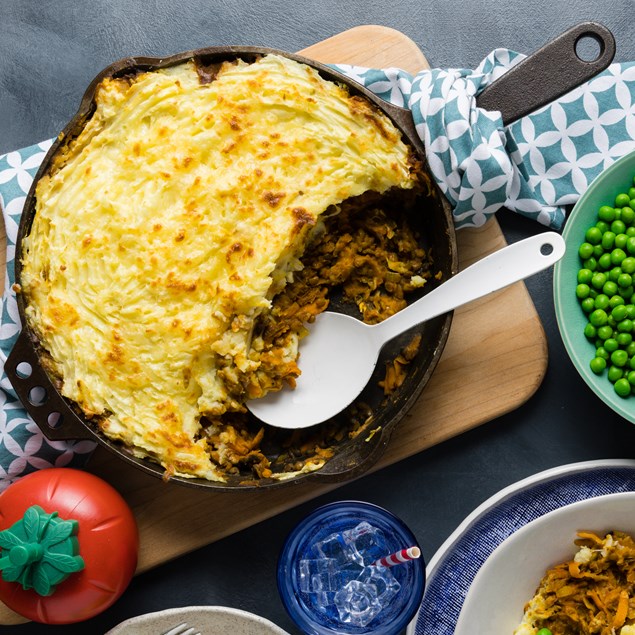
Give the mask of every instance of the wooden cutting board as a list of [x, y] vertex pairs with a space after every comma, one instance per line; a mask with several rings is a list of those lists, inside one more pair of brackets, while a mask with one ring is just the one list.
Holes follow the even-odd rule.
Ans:
[[[544, 331], [524, 284], [517, 284], [457, 310], [445, 350], [432, 378], [419, 399], [395, 431], [387, 451], [373, 469], [384, 467], [517, 408], [533, 394], [543, 379], [547, 363], [547, 349]], [[120, 491], [134, 510], [140, 529], [140, 553], [138, 573], [236, 532], [337, 487], [333, 485], [306, 484], [291, 488], [253, 493], [217, 494], [162, 482], [119, 460], [100, 447], [92, 458], [88, 469], [108, 481]], [[429, 66], [425, 57], [414, 42], [399, 32], [382, 26], [359, 26], [307, 48], [302, 54], [325, 63], [347, 63], [370, 67], [398, 67], [413, 73]], [[493, 219], [480, 229], [460, 230], [458, 237], [460, 263], [463, 267], [506, 245], [497, 221]], [[16, 624], [25, 621], [0, 603], [0, 625]], [[223, 511], [222, 517], [216, 513], [221, 506]], [[185, 525], [180, 521], [189, 518]]]

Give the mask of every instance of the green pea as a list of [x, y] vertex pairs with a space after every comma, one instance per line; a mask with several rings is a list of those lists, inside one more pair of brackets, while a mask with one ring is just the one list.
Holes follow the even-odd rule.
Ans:
[[627, 317], [627, 309], [625, 305], [619, 305], [612, 309], [611, 314], [612, 317], [619, 322], [623, 320]]
[[618, 278], [617, 283], [619, 287], [626, 288], [632, 285], [633, 280], [631, 275], [627, 273], [622, 273]]
[[[602, 236], [601, 245], [604, 249], [609, 250], [613, 249], [616, 234], [612, 231], [606, 231]], [[580, 248], [581, 250], [584, 246], [584, 253], [589, 253], [588, 245], [592, 244], [588, 242], [583, 242]], [[584, 258], [581, 252], [580, 257]], [[588, 254], [586, 257], [589, 258]]]
[[604, 252], [597, 258], [598, 264], [600, 268], [606, 270], [610, 269], [612, 263], [611, 261], [611, 257], [610, 253]]
[[[607, 275], [602, 272], [594, 272], [591, 282], [592, 286], [599, 290], [601, 289], [607, 281]], [[627, 284], [622, 286], [628, 286]], [[619, 285], [619, 278], [618, 283]]]
[[[592, 372], [599, 375], [606, 369], [607, 364], [606, 360], [600, 357], [594, 357], [590, 362], [590, 368]], [[634, 373], [635, 375], [635, 371], [631, 371]]]
[[[619, 332], [616, 337], [619, 346], [626, 351], [628, 356], [628, 352], [627, 348], [633, 341], [633, 335], [629, 332]], [[603, 328], [605, 327], [600, 327]], [[597, 334], [597, 329], [596, 332]]]
[[635, 199], [635, 187], [631, 187], [628, 192], [628, 195], [631, 200]]
[[615, 201], [615, 207], [617, 208], [621, 208], [629, 204], [630, 203], [630, 199], [628, 195], [629, 194], [621, 193], [616, 196]]
[[627, 318], [618, 323], [617, 328], [620, 333], [631, 333], [633, 329], [633, 321]]
[[627, 379], [629, 383], [631, 386], [635, 385], [635, 371], [629, 371], [627, 375]]
[[[618, 290], [618, 286], [615, 282], [608, 280], [602, 288], [602, 293], [603, 293], [610, 297], [614, 296]], [[584, 286], [582, 285], [578, 285], [578, 286]], [[590, 287], [589, 292], [590, 294]], [[588, 286], [589, 285], [583, 285]]]
[[[604, 341], [612, 337], [614, 332], [612, 327], [608, 325], [602, 326], [598, 328], [587, 322], [585, 329], [585, 334], [586, 336], [588, 326], [595, 330], [595, 334], [587, 337], [591, 338], [597, 336], [600, 340]], [[591, 332], [590, 328], [588, 332]]]
[[621, 212], [618, 216], [616, 211], [616, 220], [611, 223], [611, 231], [615, 233], [616, 235], [625, 232], [626, 228], [625, 222], [621, 218]]
[[[621, 267], [617, 266], [612, 268], [611, 268], [609, 272], [609, 279], [614, 282], [618, 282], [617, 281], [619, 277], [622, 273], [622, 271]], [[592, 271], [592, 275], [593, 277], [593, 273]]]
[[631, 385], [626, 378], [620, 378], [615, 382], [614, 387], [615, 392], [621, 397], [626, 398], [631, 394]]
[[629, 237], [634, 237], [635, 235], [635, 227], [631, 226], [626, 228], [626, 235]]
[[613, 207], [609, 206], [602, 206], [598, 211], [598, 217], [603, 221], [611, 223], [615, 218], [615, 211]]
[[[635, 341], [632, 341], [625, 349], [629, 358], [630, 359], [634, 357], [635, 357]], [[597, 352], [596, 350], [596, 354], [597, 356]]]
[[610, 354], [611, 354], [617, 350], [618, 350], [619, 346], [617, 340], [613, 338], [608, 338], [604, 343], [604, 347], [606, 351]]
[[609, 308], [610, 304], [610, 300], [608, 296], [604, 294], [599, 294], [594, 298], [595, 309], [605, 310]]
[[592, 256], [582, 261], [583, 267], [590, 270], [595, 271], [597, 268], [597, 260], [593, 257]]
[[593, 340], [596, 338], [598, 329], [593, 325], [591, 323], [587, 323], [584, 329], [584, 333], [587, 338]]
[[[609, 314], [608, 316], [607, 323], [610, 327], [615, 328], [617, 327], [617, 320], [614, 318]], [[610, 304], [609, 307], [607, 308], [610, 308]]]
[[631, 357], [629, 363], [629, 367], [634, 370], [635, 370], [635, 357]]
[[[625, 299], [618, 295], [614, 295], [610, 298], [609, 305], [612, 309], [616, 306], [625, 304]], [[617, 290], [617, 286], [616, 284], [616, 288]]]
[[610, 354], [603, 346], [599, 346], [596, 350], [595, 356], [598, 357], [602, 358], [608, 361], [610, 358]]
[[602, 234], [610, 230], [610, 225], [606, 222], [602, 220], [599, 220], [595, 225], [596, 228], [599, 229]]
[[629, 207], [623, 207], [622, 209], [621, 220], [628, 226], [632, 224], [635, 219], [635, 212], [631, 204], [634, 201], [629, 201]]
[[595, 299], [599, 293], [598, 290], [594, 289], [595, 288], [590, 288], [590, 297], [593, 299]]
[[635, 288], [631, 285], [627, 287], [620, 287], [618, 290], [618, 294], [624, 298], [625, 299], [631, 299], [635, 290]]
[[[586, 284], [578, 284], [576, 288], [576, 296], [580, 299], [584, 299], [588, 297], [589, 297], [590, 289], [588, 285]], [[607, 284], [609, 284], [608, 281]], [[610, 283], [613, 284], [615, 283]], [[615, 294], [610, 294], [613, 295]]]
[[586, 232], [585, 237], [587, 242], [594, 245], [598, 245], [602, 239], [602, 233], [598, 227], [592, 226]]
[[[583, 242], [579, 249], [579, 255], [582, 260], [589, 259], [593, 254], [593, 245], [587, 242]], [[605, 247], [608, 249], [612, 248], [612, 241], [610, 247]], [[604, 243], [604, 238], [603, 241]]]
[[631, 254], [635, 254], [635, 235], [628, 238], [626, 248], [630, 255]]
[[630, 304], [625, 305], [626, 309], [626, 317], [627, 317], [632, 320], [635, 320], [635, 307], [632, 303], [628, 303]]
[[626, 254], [623, 249], [615, 248], [611, 253], [611, 260], [614, 265], [620, 265], [625, 258], [626, 258]]
[[553, 635], [552, 631], [549, 629], [545, 627], [543, 628], [542, 628], [535, 634], [538, 635]]
[[622, 262], [620, 266], [623, 272], [631, 274], [635, 273], [635, 259], [631, 256], [627, 256]]
[[620, 234], [616, 234], [615, 241], [614, 240], [615, 247], [622, 249], [625, 249], [628, 240], [628, 236], [624, 233], [618, 233]]
[[579, 269], [577, 277], [578, 283], [590, 284], [593, 273], [590, 269]]
[[615, 219], [617, 220], [621, 220], [622, 208], [615, 208]]
[[631, 392], [631, 385], [626, 378], [620, 378], [615, 382], [614, 387], [615, 391], [619, 396], [624, 397], [628, 397]]
[[591, 313], [595, 308], [594, 298], [588, 297], [581, 302], [581, 306], [582, 310], [586, 313]]
[[611, 353], [610, 362], [615, 366], [619, 367], [623, 367], [628, 363], [628, 357], [627, 352], [621, 349], [617, 349]]
[[624, 371], [620, 368], [616, 366], [610, 366], [607, 373], [609, 381], [612, 383], [614, 383], [623, 377]]

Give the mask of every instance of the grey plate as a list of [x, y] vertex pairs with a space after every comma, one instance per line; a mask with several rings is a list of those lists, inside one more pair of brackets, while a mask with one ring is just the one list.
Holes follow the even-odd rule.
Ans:
[[189, 626], [195, 628], [203, 635], [223, 635], [227, 633], [234, 635], [290, 635], [288, 633], [266, 619], [251, 613], [237, 609], [219, 606], [191, 606], [193, 607], [174, 608], [146, 614], [128, 619], [107, 632], [106, 635], [159, 635], [184, 622]]

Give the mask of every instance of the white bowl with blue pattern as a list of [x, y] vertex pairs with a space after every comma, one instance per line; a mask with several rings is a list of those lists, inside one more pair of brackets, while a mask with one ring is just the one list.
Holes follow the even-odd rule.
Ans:
[[[461, 612], [478, 574], [498, 546], [529, 524], [547, 514], [578, 502], [624, 492], [635, 492], [635, 459], [604, 459], [558, 466], [528, 477], [505, 488], [487, 500], [471, 513], [447, 539], [428, 562], [426, 570], [427, 581], [423, 600], [418, 614], [408, 627], [407, 635], [454, 635]], [[543, 570], [532, 580], [527, 579], [527, 590], [518, 607], [513, 606], [515, 626], [522, 620], [524, 602], [530, 599], [548, 564], [544, 563]], [[563, 542], [563, 554], [571, 553], [577, 527]], [[498, 599], [494, 606], [497, 612], [508, 600]], [[470, 634], [488, 632], [476, 624]], [[490, 630], [490, 632], [511, 635], [512, 630]]]
[[511, 635], [521, 622], [525, 605], [533, 596], [543, 576], [548, 569], [560, 563], [571, 560], [578, 550], [574, 542], [579, 530], [589, 530], [603, 537], [612, 530], [619, 530], [635, 536], [635, 492], [624, 492], [593, 498], [568, 505], [553, 511], [529, 523], [500, 544], [493, 552], [476, 575], [464, 602], [455, 631], [455, 635], [473, 635], [477, 633], [498, 633]]

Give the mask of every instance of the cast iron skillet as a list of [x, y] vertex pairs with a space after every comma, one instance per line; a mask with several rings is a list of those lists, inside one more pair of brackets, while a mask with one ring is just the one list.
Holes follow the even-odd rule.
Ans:
[[[218, 491], [238, 491], [274, 488], [306, 481], [321, 482], [338, 482], [354, 478], [367, 471], [383, 452], [395, 427], [422, 391], [438, 362], [446, 343], [452, 319], [452, 313], [431, 321], [395, 340], [385, 347], [375, 373], [360, 398], [372, 411], [375, 421], [369, 429], [379, 429], [370, 439], [366, 433], [340, 442], [333, 456], [321, 470], [282, 481], [271, 479], [255, 480], [247, 475], [230, 477], [226, 483], [176, 477], [169, 479], [186, 485]], [[501, 111], [504, 122], [508, 123], [546, 104], [605, 69], [613, 58], [615, 47], [613, 36], [605, 27], [592, 23], [583, 23], [566, 32], [509, 71], [480, 95], [477, 101], [484, 108]], [[16, 245], [15, 280], [20, 285], [22, 241], [30, 232], [36, 208], [35, 184], [48, 171], [54, 156], [79, 133], [93, 112], [96, 87], [105, 77], [119, 77], [172, 66], [194, 58], [199, 66], [212, 68], [218, 63], [239, 58], [249, 63], [268, 53], [282, 55], [313, 67], [326, 79], [347, 85], [353, 94], [362, 95], [391, 118], [409, 144], [415, 148], [429, 174], [424, 148], [417, 134], [409, 111], [389, 104], [331, 68], [300, 56], [266, 48], [230, 46], [206, 48], [163, 58], [132, 57], [121, 60], [104, 69], [88, 87], [77, 113], [50, 149], [37, 173], [25, 203]], [[24, 327], [5, 365], [6, 373], [29, 414], [49, 439], [88, 439], [97, 441], [125, 461], [156, 477], [163, 477], [164, 471], [161, 466], [133, 456], [127, 449], [105, 437], [76, 407], [60, 395], [53, 381], [42, 367], [38, 340], [26, 324], [24, 296], [18, 294], [19, 314]], [[425, 248], [432, 251], [435, 271], [440, 270], [444, 280], [457, 272], [458, 260], [455, 235], [450, 206], [430, 177], [432, 194], [422, 199], [413, 222], [418, 224]], [[383, 374], [384, 361], [393, 359], [415, 332], [422, 333], [422, 344], [403, 385], [386, 401], [377, 385]], [[600, 56], [595, 61], [582, 61], [576, 53], [576, 45], [583, 37], [592, 37], [600, 46]], [[266, 452], [271, 459], [281, 452], [281, 443], [272, 442]], [[335, 300], [331, 306], [334, 310], [351, 311]], [[345, 426], [348, 414], [337, 415]]]

